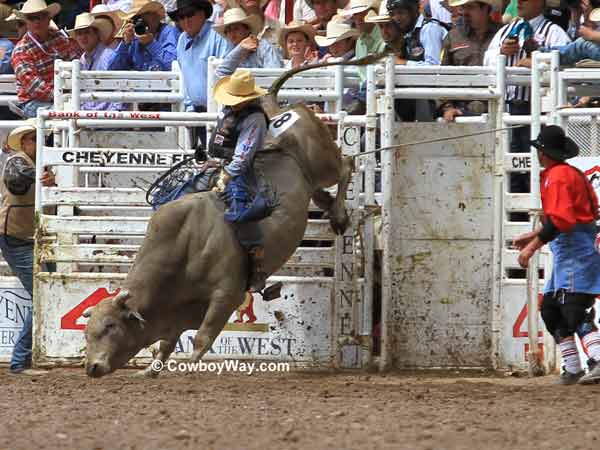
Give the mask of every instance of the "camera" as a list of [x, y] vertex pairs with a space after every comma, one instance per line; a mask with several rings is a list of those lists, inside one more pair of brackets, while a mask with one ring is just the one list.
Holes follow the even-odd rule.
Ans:
[[148, 26], [144, 19], [140, 17], [139, 17], [134, 20], [134, 30], [135, 34], [140, 36], [146, 34], [148, 31]]

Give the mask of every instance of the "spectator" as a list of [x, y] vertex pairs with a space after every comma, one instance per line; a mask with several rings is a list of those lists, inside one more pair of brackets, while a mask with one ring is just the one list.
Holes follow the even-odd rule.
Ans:
[[256, 36], [260, 31], [261, 23], [260, 17], [253, 15], [248, 16], [242, 8], [234, 8], [226, 11], [224, 15], [224, 24], [212, 27], [219, 33], [227, 38], [235, 47], [224, 60], [221, 65], [217, 68], [216, 73], [219, 78], [227, 75], [231, 75], [237, 68], [279, 68], [283, 67], [283, 62], [279, 53], [272, 47], [270, 43], [263, 39], [257, 39]]
[[[102, 43], [108, 39], [112, 33], [113, 29], [110, 21], [100, 18], [95, 18], [91, 13], [82, 13], [76, 17], [75, 26], [69, 33], [78, 43], [84, 52], [80, 59], [83, 70], [110, 70], [110, 63], [114, 55], [114, 51]], [[86, 102], [81, 105], [81, 109], [86, 110], [121, 110], [125, 109], [124, 105], [120, 103], [98, 102]]]
[[321, 60], [325, 62], [333, 58], [340, 58], [344, 60], [348, 60], [353, 58], [355, 53], [355, 39], [359, 36], [360, 32], [349, 25], [333, 18], [327, 25], [326, 36], [316, 36], [315, 40], [318, 46], [326, 49], [327, 52]]
[[344, 8], [345, 0], [336, 1], [338, 0], [307, 0], [308, 6], [314, 10], [315, 18], [313, 25], [318, 34], [324, 36], [326, 32], [327, 25], [330, 21], [337, 13], [338, 9]]
[[133, 8], [134, 4], [134, 0], [103, 0], [102, 3], [107, 6], [109, 10], [114, 11], [121, 11], [127, 13]]
[[278, 45], [278, 38], [281, 25], [278, 20], [269, 18], [264, 15], [264, 9], [270, 0], [227, 0], [229, 9], [234, 8], [241, 8], [248, 16], [255, 15], [260, 18], [260, 25], [255, 36], [266, 40], [276, 49]]
[[110, 64], [116, 70], [159, 71], [171, 71], [172, 62], [177, 58], [176, 50], [179, 32], [176, 28], [161, 21], [165, 16], [165, 11], [163, 5], [156, 1], [136, 0], [137, 5], [133, 7], [127, 17], [128, 21], [123, 28], [123, 41], [117, 46], [115, 60]]
[[[495, 34], [498, 30], [498, 26], [492, 22], [490, 15], [493, 9], [497, 9], [501, 6], [501, 2], [497, 0], [451, 0], [450, 5], [454, 7], [462, 7], [464, 20], [464, 26], [460, 28], [453, 28], [447, 35], [444, 41], [442, 53], [442, 65], [459, 66], [482, 66], [485, 52]], [[446, 122], [452, 122], [456, 116], [480, 114], [486, 111], [486, 103], [477, 100], [470, 102], [459, 102], [451, 101], [443, 103], [440, 109], [440, 113]]]
[[451, 11], [447, 7], [447, 0], [429, 0], [430, 17], [448, 25], [452, 23]]
[[94, 6], [91, 12], [95, 18], [109, 21], [112, 29], [111, 33], [107, 35], [106, 39], [102, 42], [105, 46], [114, 50], [120, 44], [120, 40], [116, 38], [117, 33], [120, 31], [123, 25], [123, 21], [122, 17], [126, 14], [120, 11], [110, 11], [107, 6], [102, 4]]
[[187, 112], [206, 112], [207, 98], [207, 81], [208, 59], [211, 55], [222, 59], [228, 54], [232, 47], [229, 42], [213, 29], [213, 24], [208, 20], [212, 14], [212, 6], [208, 0], [178, 0], [176, 9], [169, 13], [170, 18], [175, 21], [182, 30], [177, 47], [177, 59], [184, 77], [185, 97], [184, 103]]
[[[35, 184], [36, 132], [34, 121], [30, 120], [28, 124], [17, 128], [10, 132], [7, 141], [7, 145], [14, 153], [9, 156], [4, 167], [0, 189], [2, 196], [0, 211], [0, 222], [4, 225], [0, 234], [0, 249], [4, 258], [27, 292], [32, 296], [33, 285], [34, 213]], [[46, 372], [31, 370], [32, 330], [32, 310], [28, 309], [22, 329], [16, 340], [10, 364], [10, 374], [37, 375]], [[45, 186], [55, 186], [53, 173], [46, 169], [39, 181]]]
[[315, 30], [310, 24], [303, 22], [297, 22], [293, 21], [289, 24], [281, 29], [280, 40], [280, 46], [283, 50], [283, 55], [284, 59], [288, 60], [285, 66], [287, 68], [294, 68], [315, 62], [318, 58], [318, 54], [315, 50], [316, 44], [314, 39], [315, 35]]
[[385, 44], [385, 49], [391, 51], [395, 54], [397, 59], [405, 59], [405, 50], [404, 37], [399, 30], [394, 24], [390, 15], [387, 9], [387, 2], [383, 1], [380, 5], [379, 13], [377, 14], [371, 10], [365, 18], [365, 22], [375, 24], [380, 28], [380, 33]]
[[0, 74], [10, 74], [14, 73], [11, 63], [11, 58], [14, 47], [12, 41], [8, 38], [10, 34], [16, 35], [16, 25], [13, 21], [6, 22], [5, 19], [11, 15], [12, 11], [9, 7], [1, 8], [8, 5], [0, 4], [0, 25], [4, 25], [3, 29], [0, 33]]
[[[27, 28], [26, 24], [24, 20], [17, 10], [12, 10], [12, 13], [4, 20], [7, 22], [11, 22], [15, 24], [16, 32], [17, 33], [16, 40], [17, 42], [21, 40], [26, 33], [27, 32]], [[50, 21], [50, 28], [52, 29], [53, 21]]]
[[0, 3], [0, 37], [8, 39], [14, 39], [18, 37], [17, 32], [17, 25], [15, 21], [9, 20], [5, 20], [12, 16], [14, 10], [9, 6], [3, 3]]
[[70, 61], [79, 57], [81, 53], [79, 46], [62, 33], [50, 29], [50, 19], [60, 11], [60, 5], [56, 3], [46, 4], [45, 0], [28, 0], [23, 6], [19, 14], [24, 17], [28, 30], [24, 37], [15, 47], [12, 57], [12, 64], [15, 71], [17, 94], [23, 115], [27, 117], [35, 117], [39, 107], [51, 107], [52, 103], [54, 80], [54, 59], [60, 59]]
[[265, 11], [265, 16], [279, 22], [279, 23], [288, 25], [293, 21], [297, 22], [301, 21], [308, 22], [315, 20], [316, 16], [314, 12], [308, 4], [308, 0], [297, 0], [293, 1], [285, 0], [270, 0], [264, 11]]

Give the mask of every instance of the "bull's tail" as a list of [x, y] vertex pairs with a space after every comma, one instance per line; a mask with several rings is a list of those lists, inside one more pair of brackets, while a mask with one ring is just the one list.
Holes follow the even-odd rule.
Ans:
[[271, 86], [267, 95], [270, 96], [275, 105], [277, 102], [277, 96], [278, 92], [286, 81], [298, 73], [308, 70], [332, 66], [363, 66], [371, 64], [381, 59], [390, 54], [390, 50], [385, 50], [381, 52], [369, 55], [358, 59], [345, 61], [333, 62], [329, 63], [327, 62], [298, 67], [290, 70], [281, 75]]

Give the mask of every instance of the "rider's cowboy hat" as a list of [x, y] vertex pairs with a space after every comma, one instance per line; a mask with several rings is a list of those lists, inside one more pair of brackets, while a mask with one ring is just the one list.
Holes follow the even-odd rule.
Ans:
[[451, 7], [457, 7], [465, 5], [471, 3], [482, 3], [486, 4], [490, 6], [495, 10], [502, 10], [502, 0], [449, 0], [447, 4]]
[[315, 41], [319, 47], [328, 47], [337, 42], [344, 40], [344, 39], [358, 37], [360, 33], [358, 30], [345, 23], [333, 19], [328, 22], [326, 30], [326, 36], [316, 36]]
[[279, 40], [279, 45], [283, 51], [284, 57], [287, 57], [287, 51], [286, 40], [288, 35], [293, 32], [302, 32], [307, 38], [310, 43], [315, 44], [315, 38], [316, 32], [314, 28], [309, 24], [305, 22], [301, 21], [291, 21], [288, 25], [284, 26], [280, 29]]
[[111, 20], [113, 24], [114, 29], [113, 33], [115, 34], [122, 28], [123, 24], [123, 20], [126, 16], [128, 14], [120, 10], [110, 10], [106, 5], [102, 4], [98, 4], [92, 8], [91, 13], [94, 17], [99, 18], [107, 18]]
[[133, 5], [128, 12], [126, 18], [128, 19], [132, 19], [146, 13], [156, 13], [162, 20], [165, 16], [165, 8], [160, 2], [152, 0], [134, 0]]
[[73, 29], [68, 30], [69, 35], [74, 38], [76, 30], [81, 30], [89, 28], [95, 28], [98, 32], [101, 41], [104, 41], [112, 36], [113, 32], [113, 28], [111, 22], [105, 19], [96, 18], [90, 13], [85, 12], [80, 14], [76, 17], [75, 23]]
[[36, 131], [36, 119], [27, 119], [27, 124], [16, 128], [12, 130], [9, 134], [7, 138], [7, 145], [11, 150], [16, 151], [22, 151], [22, 147], [21, 142], [22, 138], [27, 134]]
[[379, 8], [379, 12], [375, 13], [372, 9], [365, 17], [365, 22], [370, 23], [387, 23], [392, 21], [392, 19], [387, 8], [387, 1], [382, 1]]
[[266, 94], [267, 91], [257, 86], [254, 78], [249, 70], [245, 69], [237, 69], [232, 75], [223, 78], [217, 82], [213, 90], [213, 96], [216, 101], [224, 105], [232, 106], [258, 98]]
[[566, 136], [564, 131], [560, 126], [553, 125], [543, 127], [536, 140], [530, 141], [530, 145], [534, 147], [552, 159], [558, 161], [563, 161], [574, 157], [579, 154], [579, 147], [573, 140]]
[[342, 9], [338, 9], [337, 14], [345, 18], [349, 18], [354, 15], [370, 10], [376, 10], [379, 8], [380, 2], [379, 0], [350, 0], [346, 8]]
[[179, 19], [178, 14], [181, 11], [187, 9], [192, 9], [200, 10], [204, 11], [206, 19], [209, 19], [212, 15], [213, 11], [213, 7], [211, 3], [207, 0], [177, 0], [175, 8], [167, 12], [169, 16], [175, 23]]
[[50, 17], [54, 17], [59, 13], [61, 9], [61, 5], [58, 3], [52, 3], [49, 5], [43, 0], [27, 0], [23, 5], [19, 13], [23, 15], [35, 14], [43, 12], [47, 12]]
[[214, 25], [213, 27], [215, 31], [224, 36], [226, 27], [238, 23], [244, 24], [248, 26], [252, 35], [257, 36], [262, 29], [262, 21], [260, 17], [254, 14], [248, 16], [242, 8], [233, 8], [225, 11], [223, 18], [223, 24], [219, 25]]

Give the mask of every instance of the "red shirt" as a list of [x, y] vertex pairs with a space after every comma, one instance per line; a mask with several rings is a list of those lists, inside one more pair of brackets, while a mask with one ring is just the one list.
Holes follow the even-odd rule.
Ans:
[[555, 227], [561, 232], [568, 232], [576, 223], [590, 223], [595, 221], [598, 208], [598, 200], [593, 188], [585, 175], [573, 167], [565, 163], [554, 163], [541, 172], [540, 183], [541, 198], [544, 215], [550, 218]]
[[82, 52], [77, 43], [54, 30], [50, 30], [50, 38], [39, 45], [30, 37], [29, 33], [25, 34], [15, 47], [12, 54], [12, 65], [14, 69], [16, 78], [17, 95], [20, 102], [26, 102], [30, 100], [52, 101], [54, 76], [54, 59], [69, 61], [79, 58]]

